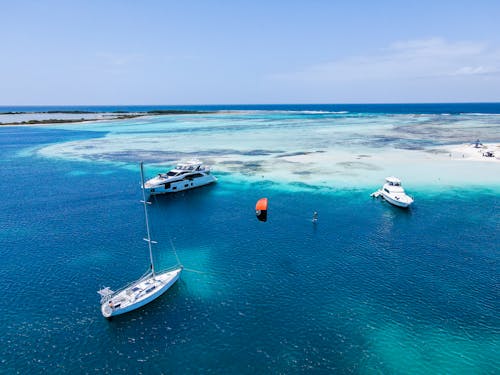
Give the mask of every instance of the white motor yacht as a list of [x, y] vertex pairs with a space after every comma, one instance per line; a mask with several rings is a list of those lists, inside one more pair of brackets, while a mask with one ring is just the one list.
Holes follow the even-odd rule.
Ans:
[[380, 195], [387, 201], [392, 204], [396, 206], [406, 208], [410, 206], [414, 202], [413, 198], [407, 195], [401, 185], [401, 180], [395, 177], [386, 177], [386, 182], [383, 186], [382, 189], [372, 194], [372, 195], [376, 197]]
[[217, 181], [217, 178], [210, 173], [210, 167], [204, 166], [201, 161], [195, 159], [179, 163], [175, 168], [166, 173], [160, 173], [157, 176], [146, 181], [144, 185], [145, 190], [152, 195], [182, 191], [210, 184]]

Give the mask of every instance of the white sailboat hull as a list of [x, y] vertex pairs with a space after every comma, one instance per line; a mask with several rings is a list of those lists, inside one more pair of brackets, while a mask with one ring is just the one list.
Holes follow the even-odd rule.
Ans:
[[154, 278], [151, 274], [146, 277], [141, 279], [122, 290], [114, 294], [104, 301], [101, 306], [102, 315], [107, 318], [114, 316], [123, 314], [137, 309], [143, 306], [159, 297], [164, 293], [179, 279], [182, 269], [177, 267], [176, 269], [156, 274]]

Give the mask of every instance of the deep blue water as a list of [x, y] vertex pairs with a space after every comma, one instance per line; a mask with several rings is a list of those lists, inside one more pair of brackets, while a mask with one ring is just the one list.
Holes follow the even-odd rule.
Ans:
[[439, 114], [446, 113], [450, 114], [473, 113], [500, 114], [500, 103], [410, 103], [406, 104], [260, 104], [250, 105], [246, 104], [236, 105], [125, 105], [115, 106], [111, 105], [107, 106], [0, 106], [0, 113], [5, 112], [29, 112], [67, 110], [65, 111], [76, 110], [98, 112], [128, 111], [132, 112], [137, 111], [166, 110], [190, 110], [209, 111], [232, 110], [262, 110], [269, 111], [273, 110], [288, 111], [345, 111], [357, 113], [380, 113], [403, 114]]
[[[500, 342], [499, 286], [500, 200], [496, 190], [482, 189], [418, 193], [418, 201], [409, 212], [372, 199], [364, 189], [326, 192], [321, 190], [291, 191], [268, 182], [240, 184], [224, 173], [216, 185], [180, 194], [155, 198], [150, 210], [158, 269], [165, 268], [176, 262], [170, 244], [171, 239], [184, 266], [199, 272], [184, 271], [181, 280], [165, 295], [145, 308], [108, 322], [100, 314], [97, 290], [104, 285], [117, 288], [145, 273], [148, 263], [139, 186], [139, 173], [108, 164], [56, 160], [18, 154], [22, 150], [50, 143], [95, 137], [97, 133], [34, 128], [0, 127], [0, 198], [0, 255], [3, 261], [0, 270], [0, 356], [2, 373], [76, 373], [125, 371], [131, 373], [303, 373], [498, 373]], [[257, 222], [254, 212], [255, 200], [266, 195], [270, 200], [269, 222]], [[319, 222], [314, 226], [310, 220], [313, 211], [319, 211]]]

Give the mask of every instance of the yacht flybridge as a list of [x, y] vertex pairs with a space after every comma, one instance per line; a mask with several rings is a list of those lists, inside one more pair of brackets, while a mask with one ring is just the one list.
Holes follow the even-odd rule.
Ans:
[[381, 189], [371, 194], [373, 197], [377, 197], [382, 196], [385, 200], [394, 205], [400, 207], [406, 208], [410, 206], [414, 202], [413, 198], [407, 195], [401, 185], [401, 180], [395, 177], [386, 177], [386, 182]]
[[173, 169], [165, 173], [160, 173], [155, 177], [148, 180], [144, 183], [144, 189], [152, 195], [182, 191], [206, 185], [217, 181], [217, 178], [211, 175], [209, 167], [203, 165], [201, 161], [195, 159], [180, 163]]
[[[133, 282], [117, 291], [112, 291], [108, 286], [98, 291], [101, 296], [101, 311], [103, 316], [107, 318], [117, 315], [123, 314], [141, 307], [159, 297], [171, 287], [178, 279], [182, 271], [183, 267], [179, 264], [165, 271], [159, 272], [155, 271], [152, 249], [152, 244], [156, 244], [156, 241], [151, 240], [147, 208], [147, 204], [151, 203], [146, 201], [144, 187], [142, 191], [145, 217], [147, 234], [147, 238], [143, 238], [148, 244], [150, 260], [150, 270], [138, 280]], [[143, 187], [144, 183], [143, 164], [141, 162], [141, 179]]]

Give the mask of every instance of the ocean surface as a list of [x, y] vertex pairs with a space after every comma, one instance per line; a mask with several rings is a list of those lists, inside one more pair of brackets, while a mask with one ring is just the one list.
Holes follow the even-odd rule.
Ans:
[[0, 106], [0, 112], [35, 112], [56, 111], [60, 110], [71, 111], [108, 112], [120, 111], [135, 112], [157, 110], [188, 110], [211, 111], [227, 111], [236, 110], [243, 111], [247, 110], [252, 111], [303, 111], [307, 112], [316, 111], [327, 112], [344, 111], [356, 113], [377, 113], [400, 114], [438, 114], [447, 113], [451, 114], [470, 113], [477, 113], [500, 114], [500, 103], [409, 103], [407, 104], [260, 104], [206, 105], [104, 105], [97, 106], [93, 105], [55, 106]]
[[[3, 263], [0, 269], [0, 373], [194, 373], [239, 374], [271, 373], [408, 374], [499, 374], [500, 341], [500, 164], [462, 160], [436, 151], [444, 145], [479, 139], [484, 143], [500, 142], [500, 104], [428, 104], [424, 105], [311, 105], [182, 107], [219, 111], [215, 114], [162, 116], [129, 120], [49, 126], [0, 127], [0, 255]], [[194, 155], [210, 163], [219, 183], [192, 191], [153, 198], [149, 208], [157, 269], [167, 268], [176, 263], [175, 251], [186, 269], [174, 287], [148, 306], [109, 321], [102, 317], [97, 290], [106, 285], [114, 290], [139, 277], [149, 268], [140, 187], [139, 160], [145, 160], [147, 176], [169, 168], [177, 159]], [[369, 197], [390, 171], [402, 178], [405, 187], [416, 200], [412, 209], [403, 210]], [[263, 196], [269, 199], [268, 222], [262, 223], [255, 218], [255, 202]], [[0, 111], [31, 111], [33, 107], [0, 107]], [[316, 225], [311, 220], [314, 210], [320, 214]], [[36, 107], [35, 112], [58, 109], [53, 107]], [[105, 112], [125, 107], [99, 107]]]

